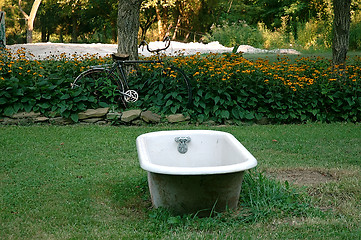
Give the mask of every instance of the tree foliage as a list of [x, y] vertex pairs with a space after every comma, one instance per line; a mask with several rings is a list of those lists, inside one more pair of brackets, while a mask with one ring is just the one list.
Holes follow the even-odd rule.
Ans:
[[[261, 24], [267, 30], [273, 32], [280, 32], [290, 34], [295, 39], [302, 39], [302, 45], [311, 45], [318, 41], [325, 42], [324, 45], [330, 47], [331, 26], [333, 21], [333, 0], [327, 0], [186, 0], [143, 0], [140, 11], [140, 25], [139, 38], [151, 40], [163, 39], [164, 35], [170, 34], [174, 40], [183, 41], [198, 41], [203, 40], [205, 35], [212, 32], [213, 27], [245, 23], [254, 28]], [[113, 43], [117, 42], [117, 28], [118, 0], [42, 0], [34, 24], [34, 30], [37, 34], [36, 41], [81, 42], [94, 42]], [[26, 42], [26, 21], [18, 6], [18, 0], [3, 0], [0, 4], [1, 10], [7, 12], [7, 44]], [[355, 47], [361, 47], [361, 43], [358, 39], [357, 29], [361, 29], [361, 0], [352, 0], [351, 5], [351, 30], [355, 29], [350, 46]], [[30, 13], [34, 0], [22, 0], [22, 7], [25, 13]], [[319, 26], [316, 30], [314, 25]]]

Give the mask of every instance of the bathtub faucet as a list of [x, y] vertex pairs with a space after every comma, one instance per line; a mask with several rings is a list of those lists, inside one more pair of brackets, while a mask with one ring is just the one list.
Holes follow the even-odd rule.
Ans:
[[185, 154], [187, 152], [188, 148], [187, 143], [188, 143], [192, 140], [191, 139], [190, 137], [175, 137], [175, 142], [179, 143], [178, 144], [178, 151], [183, 154]]

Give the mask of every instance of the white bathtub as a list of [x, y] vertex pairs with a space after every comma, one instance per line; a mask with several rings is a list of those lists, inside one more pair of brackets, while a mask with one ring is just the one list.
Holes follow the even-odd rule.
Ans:
[[[177, 214], [190, 213], [198, 212], [199, 216], [207, 214], [211, 211], [222, 211], [228, 208], [237, 208], [244, 171], [252, 168], [257, 165], [257, 161], [241, 143], [232, 135], [225, 132], [206, 130], [176, 130], [174, 131], [166, 131], [154, 132], [141, 135], [137, 138], [137, 150], [141, 168], [148, 172], [148, 182], [153, 205], [156, 207], [165, 207]], [[190, 138], [189, 142], [185, 143], [186, 153], [181, 153], [178, 149], [180, 143], [175, 141], [176, 137], [186, 138]]]

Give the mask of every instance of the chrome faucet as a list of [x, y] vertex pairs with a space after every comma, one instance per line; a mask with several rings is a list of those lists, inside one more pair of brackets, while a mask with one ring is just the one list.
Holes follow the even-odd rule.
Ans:
[[175, 137], [175, 142], [179, 143], [178, 146], [178, 150], [181, 154], [185, 154], [188, 150], [187, 142], [188, 144], [191, 140], [191, 138], [189, 137]]

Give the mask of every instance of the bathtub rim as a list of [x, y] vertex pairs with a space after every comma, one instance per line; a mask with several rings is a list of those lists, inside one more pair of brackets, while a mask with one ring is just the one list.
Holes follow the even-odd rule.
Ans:
[[[138, 157], [141, 168], [149, 172], [172, 175], [203, 175], [224, 174], [244, 171], [253, 168], [257, 166], [257, 161], [253, 155], [231, 134], [227, 132], [220, 131], [214, 130], [167, 130], [163, 131], [159, 131], [151, 132], [139, 135], [136, 140], [137, 149], [138, 153]], [[170, 135], [179, 134], [206, 134], [212, 133], [226, 135], [232, 142], [234, 144], [242, 150], [242, 152], [247, 160], [245, 162], [221, 166], [201, 167], [181, 167], [167, 166], [155, 164], [151, 162], [148, 156], [144, 153], [146, 144], [145, 141], [146, 137]]]

